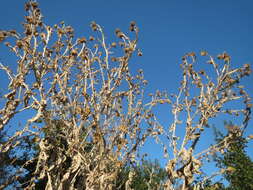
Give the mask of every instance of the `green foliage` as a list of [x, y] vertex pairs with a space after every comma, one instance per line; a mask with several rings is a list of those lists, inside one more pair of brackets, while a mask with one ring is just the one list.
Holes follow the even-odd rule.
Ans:
[[[30, 138], [26, 139], [26, 142], [25, 142], [27, 146], [28, 152], [32, 153], [32, 159], [27, 157], [26, 156], [23, 160], [16, 164], [20, 165], [25, 164], [23, 167], [26, 171], [25, 175], [19, 177], [18, 181], [22, 188], [26, 188], [29, 184], [28, 182], [35, 180], [35, 189], [45, 189], [48, 180], [46, 176], [42, 178], [41, 178], [37, 175], [35, 175], [36, 165], [37, 167], [38, 157], [40, 152], [39, 145], [36, 137], [32, 138]], [[37, 123], [45, 123], [46, 126], [43, 130], [44, 139], [48, 141], [49, 143], [53, 145], [54, 148], [52, 148], [47, 151], [51, 152], [50, 155], [54, 155], [54, 152], [58, 149], [68, 150], [67, 149], [67, 142], [62, 138], [65, 134], [64, 133], [65, 126], [61, 120], [51, 119], [45, 120], [46, 121], [42, 120]], [[69, 167], [68, 166], [71, 161], [72, 160], [68, 156], [63, 166]], [[29, 162], [27, 161], [30, 160]]]
[[[12, 189], [20, 187], [20, 183], [22, 188], [25, 181], [26, 183], [26, 179], [31, 179], [31, 175], [33, 171], [34, 171], [36, 166], [34, 161], [30, 162], [27, 163], [27, 161], [34, 157], [35, 149], [36, 144], [34, 144], [31, 136], [25, 136], [24, 138], [20, 139], [15, 148], [9, 150], [5, 152], [4, 151], [0, 152], [0, 189], [2, 189], [1, 185], [5, 186]], [[4, 131], [0, 131], [0, 143], [1, 145], [7, 143], [9, 138], [6, 132]], [[17, 177], [16, 174], [21, 168], [26, 170], [26, 173]]]
[[225, 188], [223, 184], [221, 183], [213, 183], [215, 184], [210, 184], [205, 187], [204, 186], [204, 190], [225, 190]]
[[161, 185], [167, 178], [167, 175], [165, 169], [161, 167], [157, 159], [153, 162], [154, 161], [147, 160], [145, 160], [141, 162], [141, 164], [135, 167], [129, 166], [125, 167], [118, 176], [117, 181], [116, 189], [125, 190], [125, 184], [128, 178], [129, 173], [131, 170], [135, 173], [133, 181], [131, 185], [131, 188], [135, 190], [142, 190], [153, 189], [157, 190], [159, 189], [163, 189]]
[[[229, 182], [229, 186], [225, 189], [228, 190], [253, 190], [253, 162], [247, 154], [245, 150], [247, 146], [247, 140], [241, 135], [240, 134], [241, 132], [238, 127], [231, 124], [227, 125], [228, 130], [228, 134], [226, 136], [230, 135], [232, 140], [228, 143], [230, 143], [228, 147], [222, 155], [216, 155], [215, 160], [217, 162], [217, 166], [220, 168], [224, 169], [223, 177]], [[216, 132], [216, 141], [218, 142], [222, 140], [225, 136], [221, 133], [220, 132]]]
[[[10, 151], [6, 152], [0, 152], [0, 186], [7, 180], [9, 176], [8, 167], [10, 164]], [[0, 144], [1, 144], [5, 143], [6, 139], [4, 138], [6, 134], [5, 132], [1, 131], [0, 132]]]

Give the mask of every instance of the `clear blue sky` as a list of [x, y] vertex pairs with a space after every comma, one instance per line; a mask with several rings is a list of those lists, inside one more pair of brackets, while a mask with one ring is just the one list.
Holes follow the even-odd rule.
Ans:
[[[113, 36], [115, 27], [127, 32], [130, 21], [136, 21], [140, 29], [140, 37], [139, 46], [143, 52], [143, 56], [137, 59], [132, 65], [133, 70], [143, 68], [146, 78], [149, 82], [149, 87], [148, 91], [153, 91], [157, 89], [175, 92], [178, 87], [181, 75], [179, 65], [182, 57], [186, 52], [206, 50], [214, 56], [225, 51], [232, 56], [232, 66], [237, 67], [246, 63], [252, 64], [253, 58], [253, 0], [156, 0], [85, 0], [40, 0], [39, 3], [46, 22], [52, 25], [64, 20], [66, 24], [72, 25], [79, 36], [90, 34], [89, 23], [94, 20], [104, 28], [108, 41]], [[6, 0], [1, 2], [0, 15], [0, 29], [11, 29], [15, 28], [21, 30], [21, 24], [24, 14], [24, 0]], [[253, 76], [246, 78], [243, 83], [249, 90], [252, 97], [253, 95]], [[162, 108], [161, 120], [168, 125], [170, 121], [169, 110], [166, 108]], [[6, 62], [10, 59], [0, 52], [0, 58]], [[147, 145], [147, 149], [151, 151], [155, 148], [152, 143]], [[248, 131], [252, 133], [252, 123]], [[155, 153], [152, 157], [158, 157], [159, 153]]]

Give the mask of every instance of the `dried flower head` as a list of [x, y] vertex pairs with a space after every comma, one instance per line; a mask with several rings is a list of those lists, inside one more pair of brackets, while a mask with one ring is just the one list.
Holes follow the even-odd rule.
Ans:
[[116, 36], [120, 38], [123, 38], [124, 36], [123, 32], [121, 32], [121, 30], [117, 28], [115, 31]]
[[81, 37], [83, 38], [79, 38], [77, 42], [81, 44], [82, 43], [86, 43], [87, 41], [85, 37]]
[[136, 27], [136, 24], [133, 20], [130, 24], [130, 28], [129, 29], [130, 31], [134, 31]]
[[93, 20], [90, 25], [93, 31], [97, 31], [98, 30], [98, 26], [97, 25]]

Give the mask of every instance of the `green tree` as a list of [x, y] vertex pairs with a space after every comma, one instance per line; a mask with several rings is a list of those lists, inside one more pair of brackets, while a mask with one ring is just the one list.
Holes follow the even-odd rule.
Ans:
[[[32, 161], [28, 164], [26, 164], [27, 161], [34, 157], [34, 148], [36, 145], [34, 144], [31, 136], [26, 136], [19, 140], [20, 141], [14, 141], [18, 144], [15, 147], [15, 148], [0, 152], [0, 189], [4, 188], [2, 187], [16, 188], [20, 186], [20, 182], [24, 182], [26, 180], [21, 180], [27, 178], [27, 176], [31, 175], [29, 170], [34, 170], [35, 166]], [[3, 146], [7, 144], [8, 144], [8, 139], [9, 137], [6, 131], [0, 131], [0, 144]], [[15, 175], [19, 172], [21, 168], [27, 170], [26, 174], [18, 176]]]
[[[36, 172], [36, 166], [38, 163], [38, 158], [40, 153], [39, 142], [39, 138], [35, 136], [24, 140], [23, 144], [26, 144], [26, 147], [22, 146], [23, 150], [26, 149], [30, 156], [24, 156], [23, 154], [23, 159], [18, 160], [14, 163], [17, 167], [22, 165], [25, 170], [26, 170], [26, 174], [19, 177], [18, 181], [21, 188], [26, 188], [29, 186], [29, 182], [34, 181], [35, 186], [33, 187], [36, 189], [45, 189], [48, 180], [47, 175], [41, 178]], [[53, 163], [55, 160], [54, 154], [58, 151], [66, 152], [68, 148], [68, 144], [64, 138], [67, 134], [64, 132], [65, 127], [63, 120], [55, 119], [48, 113], [48, 118], [44, 118], [43, 120], [38, 120], [38, 123], [44, 123], [45, 127], [43, 130], [43, 135], [45, 140], [52, 145], [50, 149], [48, 149], [49, 153], [51, 156], [50, 161]], [[64, 155], [66, 158], [62, 166], [63, 171], [66, 171], [69, 166], [73, 160], [73, 159], [65, 154]], [[88, 152], [92, 146], [88, 141], [84, 146], [84, 150]], [[83, 130], [82, 134], [83, 136], [87, 133]]]
[[126, 166], [120, 173], [117, 179], [117, 182], [116, 189], [125, 190], [126, 183], [129, 177], [128, 177], [130, 172], [134, 173], [133, 181], [131, 183], [130, 187], [135, 190], [156, 190], [163, 189], [162, 185], [163, 183], [167, 178], [167, 174], [165, 169], [161, 167], [158, 160], [153, 161], [149, 160], [143, 160], [139, 165], [134, 167], [135, 166], [130, 165]]
[[[6, 182], [9, 177], [9, 174], [8, 167], [10, 163], [10, 151], [6, 152], [0, 152], [0, 186]], [[4, 138], [6, 134], [5, 132], [1, 131], [0, 132], [0, 143], [1, 145], [6, 142], [6, 139]]]
[[224, 184], [218, 182], [214, 183], [213, 183], [210, 181], [208, 182], [204, 185], [203, 190], [225, 190]]
[[220, 141], [226, 136], [230, 136], [231, 138], [230, 139], [228, 148], [224, 150], [224, 154], [218, 155], [215, 156], [215, 161], [217, 162], [217, 166], [222, 169], [224, 170], [223, 176], [229, 183], [228, 187], [225, 189], [230, 190], [253, 190], [253, 162], [247, 154], [245, 149], [247, 146], [248, 141], [242, 135], [242, 131], [236, 126], [231, 123], [227, 125], [228, 133], [225, 135], [218, 131], [216, 131], [216, 141]]
[[[144, 190], [163, 189], [161, 184], [166, 180], [167, 175], [165, 169], [161, 167], [158, 160], [153, 161], [149, 160], [143, 160], [139, 165], [135, 166], [131, 164], [125, 165], [117, 177], [115, 189], [120, 190], [126, 190], [126, 183], [129, 177], [129, 174], [132, 170], [134, 173], [134, 177], [130, 187], [133, 189]], [[24, 156], [18, 160], [13, 164], [17, 167], [23, 165], [23, 168], [26, 169], [26, 174], [18, 178], [19, 187], [24, 188], [28, 187], [30, 181], [34, 179], [36, 180], [34, 188], [37, 189], [45, 189], [48, 180], [47, 177], [41, 178], [37, 175], [34, 174], [35, 172], [38, 159], [37, 159], [39, 152], [38, 142], [34, 139], [37, 139], [33, 137], [31, 138], [27, 138], [25, 142], [22, 143], [27, 145], [22, 147], [25, 148], [30, 152], [30, 157], [22, 155]], [[51, 150], [56, 151], [59, 147], [63, 149], [67, 148], [66, 142], [62, 141], [61, 136], [64, 135], [62, 129], [64, 129], [63, 124], [60, 120], [53, 120], [51, 121], [47, 121], [47, 125], [49, 125], [44, 132], [45, 138], [49, 140], [56, 147]], [[88, 153], [92, 148], [92, 144], [87, 143], [85, 149]], [[73, 160], [69, 157], [65, 162], [66, 168]], [[27, 163], [29, 164], [24, 164], [30, 159], [33, 160]], [[30, 158], [32, 154], [33, 159]], [[85, 134], [85, 130], [83, 133]]]

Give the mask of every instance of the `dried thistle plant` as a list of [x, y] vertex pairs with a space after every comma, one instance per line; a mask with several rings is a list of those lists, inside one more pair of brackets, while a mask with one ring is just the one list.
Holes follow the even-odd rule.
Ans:
[[[169, 157], [168, 163], [166, 168], [168, 173], [168, 180], [166, 184], [166, 189], [175, 190], [181, 183], [181, 189], [184, 190], [192, 189], [194, 187], [193, 183], [196, 176], [200, 175], [203, 164], [211, 155], [217, 152], [222, 152], [229, 144], [230, 135], [218, 144], [210, 146], [207, 149], [197, 152], [196, 147], [204, 133], [209, 126], [209, 120], [223, 114], [229, 114], [235, 116], [243, 115], [242, 126], [238, 127], [238, 130], [242, 132], [237, 135], [242, 135], [248, 124], [250, 117], [251, 109], [250, 99], [243, 87], [239, 85], [241, 78], [248, 76], [251, 72], [249, 65], [245, 64], [242, 68], [232, 69], [230, 65], [230, 59], [229, 55], [225, 53], [217, 56], [224, 62], [219, 65], [215, 62], [215, 59], [206, 52], [201, 52], [201, 56], [205, 56], [209, 57], [207, 62], [215, 72], [216, 76], [212, 78], [203, 70], [198, 71], [194, 68], [195, 66], [197, 57], [195, 53], [189, 53], [182, 58], [183, 79], [177, 95], [173, 95], [175, 100], [172, 106], [172, 114], [175, 116], [173, 122], [168, 129], [164, 127], [164, 131], [169, 140], [166, 150], [170, 149], [173, 156]], [[225, 105], [236, 100], [241, 100], [241, 104], [245, 104], [245, 107], [240, 109], [228, 109]], [[179, 130], [184, 131], [184, 137], [178, 135]], [[200, 185], [198, 183], [195, 188]]]
[[[62, 23], [52, 27], [47, 25], [43, 22], [41, 12], [36, 2], [31, 1], [26, 4], [27, 15], [24, 24], [24, 35], [14, 31], [0, 31], [1, 39], [19, 59], [16, 72], [12, 71], [6, 66], [1, 63], [0, 68], [5, 71], [10, 80], [9, 91], [5, 96], [5, 105], [1, 110], [1, 118], [0, 129], [4, 128], [11, 119], [15, 119], [16, 115], [26, 110], [32, 110], [35, 115], [28, 120], [23, 130], [19, 131], [5, 144], [1, 146], [1, 151], [6, 151], [15, 147], [18, 138], [27, 133], [35, 136], [39, 145], [39, 151], [34, 178], [29, 182], [28, 189], [35, 187], [35, 181], [39, 179], [47, 179], [46, 189], [60, 189], [82, 187], [81, 189], [112, 189], [118, 173], [121, 169], [130, 159], [134, 161], [138, 150], [152, 131], [152, 118], [149, 114], [152, 106], [145, 106], [143, 100], [145, 81], [142, 70], [135, 76], [129, 71], [129, 58], [137, 51], [138, 29], [133, 21], [130, 26], [130, 30], [135, 34], [135, 39], [131, 39], [117, 28], [116, 35], [119, 39], [120, 48], [122, 49], [122, 56], [117, 56], [112, 52], [117, 43], [107, 44], [102, 27], [92, 21], [91, 26], [95, 36], [88, 39], [84, 37], [75, 39], [73, 28]], [[45, 124], [34, 131], [32, 127], [41, 121]], [[148, 124], [146, 128], [140, 126], [144, 123]], [[10, 38], [15, 43], [7, 42]]]
[[[43, 17], [37, 3], [29, 0], [25, 7], [27, 15], [23, 24], [25, 33], [19, 33], [13, 30], [5, 31], [0, 31], [0, 39], [18, 59], [15, 72], [1, 62], [0, 67], [7, 75], [9, 79], [8, 91], [4, 96], [4, 103], [0, 111], [0, 130], [4, 130], [8, 123], [18, 115], [28, 111], [35, 114], [28, 119], [23, 129], [18, 131], [5, 143], [0, 146], [0, 151], [4, 152], [15, 148], [25, 136], [32, 136], [38, 145], [38, 155], [27, 162], [24, 166], [36, 160], [36, 166], [32, 179], [26, 182], [26, 189], [35, 189], [36, 180], [46, 179], [46, 189], [115, 189], [115, 181], [120, 171], [129, 161], [135, 162], [138, 150], [142, 147], [148, 137], [152, 137], [162, 144], [168, 160], [166, 168], [168, 179], [164, 184], [158, 184], [157, 189], [175, 190], [180, 184], [183, 190], [191, 189], [195, 175], [199, 175], [204, 159], [214, 152], [223, 150], [227, 145], [228, 139], [224, 139], [220, 144], [212, 146], [196, 154], [195, 150], [200, 138], [208, 125], [209, 119], [222, 113], [235, 114], [244, 114], [244, 121], [240, 129], [244, 132], [250, 117], [250, 99], [245, 91], [238, 83], [242, 77], [249, 75], [251, 71], [249, 65], [236, 69], [230, 69], [230, 57], [225, 53], [217, 57], [225, 62], [222, 67], [218, 66], [212, 57], [206, 52], [201, 52], [201, 56], [208, 56], [210, 60], [208, 62], [217, 74], [214, 81], [203, 71], [197, 72], [194, 68], [196, 57], [195, 53], [190, 53], [183, 57], [183, 62], [181, 66], [183, 70], [183, 77], [178, 95], [174, 95], [175, 101], [172, 105], [173, 122], [169, 128], [161, 126], [153, 112], [153, 108], [158, 104], [171, 103], [168, 94], [159, 92], [152, 94], [150, 102], [144, 102], [144, 87], [147, 83], [141, 69], [136, 76], [132, 74], [129, 68], [129, 61], [134, 53], [143, 55], [137, 47], [139, 29], [133, 21], [130, 25], [130, 32], [134, 32], [135, 38], [131, 39], [119, 29], [114, 32], [120, 41], [108, 44], [105, 39], [105, 35], [101, 26], [94, 22], [90, 25], [95, 34], [90, 37], [75, 38], [73, 28], [62, 23], [53, 27], [45, 24], [42, 19]], [[243, 98], [246, 108], [241, 110], [223, 110], [224, 103]], [[185, 134], [181, 142], [176, 132], [181, 124], [180, 118], [182, 114], [186, 115]], [[134, 175], [130, 172], [125, 187], [130, 190]], [[122, 49], [122, 55], [118, 56], [113, 53], [114, 48]], [[197, 97], [191, 95], [191, 88], [199, 89]], [[160, 135], [164, 135], [170, 140], [166, 142], [159, 139]], [[151, 178], [147, 184], [151, 185], [154, 171], [150, 171]], [[8, 182], [0, 188], [7, 186]], [[19, 172], [14, 177], [18, 178]], [[42, 125], [37, 124], [42, 121]]]

